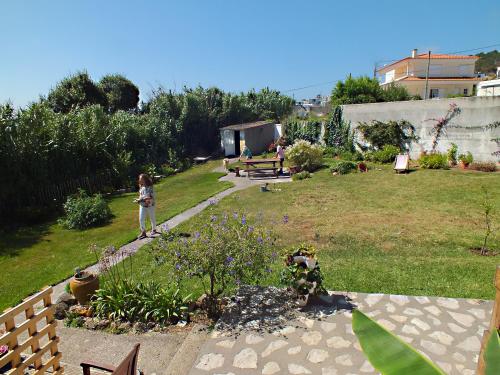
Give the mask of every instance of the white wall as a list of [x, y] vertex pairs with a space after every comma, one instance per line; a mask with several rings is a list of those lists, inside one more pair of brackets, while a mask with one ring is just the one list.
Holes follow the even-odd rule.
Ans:
[[446, 152], [452, 142], [458, 145], [459, 153], [470, 151], [477, 160], [485, 160], [498, 161], [498, 157], [493, 156], [492, 153], [499, 150], [499, 146], [490, 139], [500, 137], [500, 129], [484, 131], [481, 127], [500, 120], [500, 97], [472, 97], [470, 98], [461, 98], [430, 100], [348, 105], [343, 106], [344, 119], [351, 122], [354, 128], [361, 122], [369, 122], [373, 120], [385, 121], [392, 120], [406, 120], [413, 124], [420, 141], [412, 146], [410, 154], [412, 158], [417, 158], [422, 150], [430, 150], [432, 139], [431, 131], [436, 119], [445, 117], [451, 103], [456, 103], [462, 112], [450, 122], [450, 126], [438, 145], [438, 152]]

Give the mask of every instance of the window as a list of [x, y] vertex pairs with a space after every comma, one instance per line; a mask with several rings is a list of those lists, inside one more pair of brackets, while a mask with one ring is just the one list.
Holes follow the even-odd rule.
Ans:
[[468, 95], [468, 89], [466, 88], [463, 89], [463, 94], [466, 95]]
[[431, 99], [435, 98], [439, 98], [439, 89], [437, 88], [431, 88], [430, 91], [430, 97]]

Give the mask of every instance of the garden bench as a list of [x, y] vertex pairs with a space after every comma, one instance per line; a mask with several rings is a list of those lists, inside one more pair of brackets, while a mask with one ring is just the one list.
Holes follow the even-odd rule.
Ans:
[[114, 375], [137, 375], [137, 373], [143, 375], [142, 371], [137, 371], [138, 354], [139, 350], [140, 344], [136, 344], [134, 347], [120, 364], [116, 367], [112, 365], [93, 362], [93, 361], [82, 362], [81, 365], [83, 371], [83, 375], [90, 375], [90, 369], [93, 368], [98, 370], [105, 371], [109, 372]]
[[[275, 165], [281, 160], [273, 157], [269, 159], [250, 159], [242, 161], [246, 168], [243, 170], [247, 173], [247, 177], [250, 178], [250, 173], [254, 174], [255, 173], [263, 172], [268, 171], [272, 171], [276, 178], [278, 178], [278, 172], [279, 168]], [[262, 164], [262, 167], [258, 166]]]
[[250, 172], [258, 174], [259, 172], [272, 171], [276, 178], [278, 178], [278, 172], [279, 168], [275, 167], [272, 167], [268, 168], [251, 168], [245, 169], [243, 170], [247, 173], [247, 177], [250, 177]]

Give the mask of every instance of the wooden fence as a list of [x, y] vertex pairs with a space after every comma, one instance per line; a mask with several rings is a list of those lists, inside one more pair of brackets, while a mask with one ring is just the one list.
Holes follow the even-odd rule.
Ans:
[[6, 310], [0, 317], [0, 328], [6, 332], [0, 336], [0, 345], [7, 345], [9, 350], [0, 359], [0, 370], [7, 367], [6, 374], [13, 375], [21, 375], [30, 369], [36, 375], [43, 374], [52, 367], [52, 374], [63, 374], [63, 369], [60, 365], [61, 353], [57, 352], [59, 339], [56, 335], [56, 322], [51, 301], [52, 287], [48, 287], [36, 294], [27, 298], [20, 304], [15, 307]]
[[494, 280], [494, 284], [496, 292], [489, 329], [484, 332], [482, 342], [480, 354], [479, 356], [477, 374], [480, 375], [485, 375], [485, 364], [483, 356], [485, 348], [489, 338], [491, 332], [500, 329], [500, 266], [497, 266]]

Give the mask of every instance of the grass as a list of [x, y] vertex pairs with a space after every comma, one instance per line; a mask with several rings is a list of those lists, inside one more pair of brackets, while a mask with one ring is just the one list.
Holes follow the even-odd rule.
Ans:
[[[271, 221], [278, 222], [283, 214], [289, 214], [289, 224], [274, 226], [285, 248], [305, 241], [317, 247], [326, 286], [330, 290], [442, 296], [491, 299], [494, 295], [493, 276], [500, 257], [483, 257], [470, 253], [469, 248], [481, 245], [484, 233], [481, 203], [483, 198], [481, 187], [486, 187], [495, 201], [497, 210], [492, 221], [498, 231], [500, 203], [500, 173], [486, 173], [455, 170], [418, 170], [407, 175], [396, 175], [389, 166], [379, 166], [365, 174], [355, 173], [342, 176], [332, 176], [327, 169], [316, 172], [311, 179], [273, 186], [271, 192], [262, 194], [257, 186], [237, 193], [222, 200], [214, 209], [220, 212], [243, 210], [252, 215], [262, 214]], [[145, 249], [136, 256], [134, 269], [141, 268], [141, 275], [169, 282], [165, 271], [152, 266]], [[191, 231], [207, 219], [207, 211], [180, 225], [180, 230]], [[498, 232], [490, 240], [490, 246], [500, 251]], [[194, 281], [190, 286], [196, 294], [200, 289]], [[269, 282], [276, 283], [278, 278], [276, 274]]]
[[[70, 276], [75, 267], [83, 267], [94, 262], [93, 256], [87, 251], [89, 245], [95, 243], [101, 246], [110, 245], [120, 246], [133, 240], [138, 235], [138, 208], [131, 202], [138, 194], [130, 193], [111, 198], [109, 202], [114, 217], [110, 224], [81, 231], [64, 229], [55, 221], [21, 229], [11, 233], [0, 233], [0, 310], [12, 305], [31, 293], [46, 285], [53, 284]], [[214, 167], [220, 163], [214, 161], [191, 169], [185, 172], [167, 178], [154, 186], [157, 197], [157, 221], [159, 224], [221, 191], [231, 187], [230, 183], [217, 181], [224, 174], [211, 172]]]

